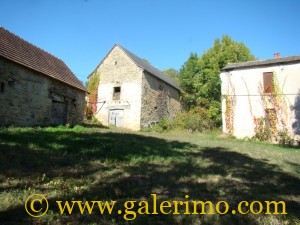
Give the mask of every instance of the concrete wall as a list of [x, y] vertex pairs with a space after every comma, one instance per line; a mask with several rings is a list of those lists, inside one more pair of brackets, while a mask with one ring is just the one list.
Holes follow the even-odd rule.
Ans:
[[[96, 71], [96, 75], [100, 75], [100, 80], [98, 90], [98, 100], [96, 117], [105, 125], [108, 125], [109, 121], [109, 111], [115, 109], [120, 109], [124, 110], [123, 127], [134, 130], [140, 130], [141, 107], [142, 77], [143, 70], [135, 65], [133, 61], [116, 45], [103, 61]], [[121, 90], [120, 100], [113, 100], [113, 88], [120, 86]]]
[[0, 58], [0, 81], [4, 86], [4, 91], [0, 93], [0, 126], [7, 125], [27, 126], [44, 125], [50, 125], [53, 121], [52, 115], [53, 105], [53, 100], [64, 102], [63, 104], [67, 105], [66, 118], [65, 122], [72, 125], [83, 123], [85, 100], [85, 92], [79, 90], [70, 86], [39, 73], [15, 63], [2, 58]]
[[[281, 114], [286, 114], [287, 127], [292, 134], [293, 132], [296, 136], [300, 134], [300, 78], [300, 63], [296, 64], [290, 64], [241, 69], [237, 69], [227, 72], [222, 72], [220, 76], [222, 81], [222, 95], [226, 95], [227, 99], [223, 97], [222, 104], [222, 109], [223, 131], [228, 134], [228, 129], [226, 126], [226, 102], [229, 98], [234, 103], [233, 114], [233, 135], [240, 138], [253, 136], [255, 134], [254, 129], [255, 127], [253, 119], [260, 117], [265, 117], [265, 109], [272, 106], [266, 106], [261, 95], [263, 84], [263, 72], [273, 72], [273, 76], [278, 82], [278, 86], [281, 90], [283, 94], [281, 98], [284, 103]], [[266, 95], [265, 99], [269, 97]]]
[[142, 94], [142, 106], [141, 123], [141, 127], [147, 127], [151, 124], [157, 122], [163, 118], [174, 118], [177, 113], [181, 111], [181, 107], [179, 99], [179, 91], [175, 89], [175, 88], [144, 71], [143, 79]]

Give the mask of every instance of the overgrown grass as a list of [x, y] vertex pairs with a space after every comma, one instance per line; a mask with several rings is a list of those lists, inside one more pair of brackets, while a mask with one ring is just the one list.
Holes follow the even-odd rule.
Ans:
[[[300, 224], [300, 149], [294, 148], [286, 148], [269, 144], [231, 139], [225, 138], [217, 132], [211, 133], [196, 133], [192, 134], [176, 131], [161, 134], [132, 132], [120, 130], [77, 126], [73, 128], [60, 127], [52, 128], [10, 128], [0, 129], [0, 224], [186, 224]], [[128, 222], [124, 220], [122, 215], [115, 213], [111, 215], [87, 214], [60, 215], [54, 202], [58, 200], [116, 200], [121, 203], [127, 200], [138, 200], [147, 199], [151, 202], [151, 193], [157, 194], [159, 201], [181, 199], [185, 200], [184, 196], [189, 195], [191, 200], [215, 201], [226, 200], [234, 209], [240, 201], [267, 200], [286, 201], [288, 215], [183, 215], [137, 215], [136, 220]], [[24, 203], [27, 197], [34, 193], [44, 194], [49, 199], [50, 209], [46, 216], [39, 218], [32, 218], [27, 215], [24, 209]]]

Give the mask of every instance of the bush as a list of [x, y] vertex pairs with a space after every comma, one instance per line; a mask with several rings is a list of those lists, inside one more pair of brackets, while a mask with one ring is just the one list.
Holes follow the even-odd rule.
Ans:
[[197, 131], [202, 132], [200, 131], [207, 130], [211, 130], [211, 129], [219, 127], [221, 123], [218, 115], [217, 108], [213, 107], [211, 107], [208, 109], [199, 107], [195, 107], [195, 108], [189, 111], [190, 112], [185, 112], [178, 115], [176, 119], [178, 127], [185, 129], [192, 132]]
[[164, 118], [164, 119], [159, 120], [156, 124], [152, 125], [150, 125], [146, 128], [142, 130], [147, 132], [149, 131], [162, 132], [171, 130], [175, 128], [175, 124], [173, 120], [167, 119]]
[[294, 140], [291, 136], [290, 133], [286, 130], [282, 130], [278, 132], [278, 143], [285, 146], [293, 146], [294, 142]]
[[86, 105], [85, 108], [85, 112], [84, 116], [85, 114], [85, 119], [90, 120], [92, 120], [93, 116], [93, 112], [92, 107], [91, 105]]
[[147, 128], [146, 131], [152, 131], [161, 132], [176, 129], [186, 130], [190, 132], [201, 132], [205, 130], [210, 130], [214, 128], [219, 127], [221, 123], [219, 117], [218, 119], [218, 115], [217, 108], [211, 107], [208, 109], [198, 107], [195, 108], [187, 112], [183, 112], [177, 115], [173, 120], [171, 119], [162, 119], [156, 124], [150, 128]]

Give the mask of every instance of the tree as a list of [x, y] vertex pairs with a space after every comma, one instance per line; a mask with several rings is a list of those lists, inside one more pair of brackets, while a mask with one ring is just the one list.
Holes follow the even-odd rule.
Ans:
[[166, 69], [162, 71], [165, 75], [173, 79], [177, 82], [179, 82], [179, 75], [178, 71], [173, 68], [169, 68], [171, 69]]
[[198, 57], [196, 53], [191, 53], [189, 58], [184, 64], [180, 70], [179, 74], [180, 74], [179, 78], [180, 88], [181, 86], [182, 95], [184, 106], [188, 109], [192, 108], [191, 107], [196, 105], [197, 93], [198, 91], [196, 87], [197, 87], [197, 80], [196, 82], [197, 77], [200, 72], [199, 64], [198, 61]]
[[182, 98], [188, 110], [199, 106], [207, 109], [213, 113], [217, 120], [221, 121], [221, 88], [220, 71], [229, 63], [243, 62], [256, 59], [250, 52], [249, 48], [242, 43], [233, 41], [228, 35], [223, 35], [222, 40], [216, 39], [214, 42], [213, 47], [205, 52], [199, 57], [195, 54], [191, 54], [188, 60], [181, 68], [179, 79], [182, 92]]

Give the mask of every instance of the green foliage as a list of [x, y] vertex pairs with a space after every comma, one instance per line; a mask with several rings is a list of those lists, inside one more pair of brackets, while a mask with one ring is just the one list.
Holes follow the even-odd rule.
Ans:
[[270, 127], [271, 126], [266, 126], [266, 119], [264, 117], [260, 117], [255, 119], [255, 134], [252, 139], [260, 141], [270, 141], [272, 137], [272, 131]]
[[160, 120], [157, 123], [149, 125], [149, 126], [144, 128], [142, 131], [145, 132], [158, 132], [160, 133], [169, 131], [175, 129], [176, 123], [172, 120], [164, 118]]
[[100, 77], [95, 73], [93, 74], [89, 77], [89, 79], [86, 84], [86, 86], [87, 90], [91, 93], [89, 94], [93, 94], [97, 95], [98, 90], [98, 86], [100, 79]]
[[258, 118], [256, 118], [255, 123], [255, 136], [251, 139], [255, 140], [267, 142], [268, 141], [273, 141], [280, 144], [280, 145], [287, 146], [294, 146], [294, 142], [295, 142], [290, 133], [287, 129], [285, 129], [278, 131], [278, 133], [274, 138], [274, 135], [271, 127], [266, 125], [266, 118], [262, 117]]
[[191, 132], [195, 132], [196, 131], [200, 132], [204, 130], [209, 130], [218, 125], [219, 121], [216, 121], [215, 115], [215, 109], [212, 107], [208, 109], [203, 108], [199, 107], [196, 107], [191, 110], [190, 111], [179, 114], [177, 118], [176, 117], [177, 125], [178, 127], [187, 130]]
[[292, 135], [288, 132], [289, 131], [285, 129], [278, 132], [278, 143], [285, 146], [293, 146], [294, 142], [294, 139], [290, 136]]
[[86, 87], [89, 93], [89, 104], [91, 107], [93, 113], [95, 113], [97, 110], [96, 105], [98, 97], [98, 87], [100, 79], [100, 76], [96, 74], [96, 72], [89, 77], [89, 78], [86, 84]]
[[203, 120], [202, 115], [197, 113], [190, 113], [190, 112], [182, 116], [182, 127], [186, 130], [190, 132], [192, 132], [199, 131], [199, 132], [203, 131], [204, 128], [208, 126], [207, 121], [208, 120]]
[[162, 132], [171, 130], [175, 128], [176, 124], [173, 120], [165, 119], [166, 118], [162, 119], [158, 122], [158, 123], [151, 127], [150, 127], [144, 131], [149, 131]]
[[93, 124], [99, 124], [100, 126], [101, 122], [94, 116], [93, 115], [91, 122]]
[[84, 116], [85, 114], [85, 119], [90, 120], [91, 120], [93, 116], [93, 112], [92, 107], [91, 105], [86, 105], [85, 108], [85, 112]]
[[85, 130], [85, 127], [84, 127], [80, 125], [75, 125], [72, 129], [73, 131], [80, 132]]
[[186, 107], [189, 108], [193, 106], [197, 105], [198, 92], [197, 88], [197, 84], [196, 80], [198, 75], [200, 72], [200, 70], [198, 66], [198, 57], [196, 53], [192, 53], [187, 61], [185, 62], [180, 71], [180, 80], [179, 78], [182, 94], [183, 102]]
[[173, 79], [177, 82], [179, 83], [179, 72], [173, 68], [171, 68], [169, 69], [163, 70], [162, 72], [167, 76]]
[[172, 119], [161, 119], [158, 123], [151, 127], [145, 130], [148, 131], [152, 131], [161, 132], [173, 130], [177, 129], [181, 130], [185, 130], [191, 132], [201, 132], [205, 130], [210, 130], [216, 127], [220, 126], [221, 121], [220, 120], [218, 116], [218, 109], [217, 107], [212, 105], [209, 109], [198, 107], [196, 107], [187, 112], [183, 112], [177, 115], [176, 118]]
[[225, 67], [227, 63], [243, 62], [255, 59], [248, 48], [243, 43], [235, 42], [228, 36], [224, 35], [221, 41], [219, 39], [215, 40], [213, 47], [204, 53], [199, 58], [196, 53], [191, 54], [189, 58], [182, 67], [179, 73], [180, 74], [179, 79], [182, 92], [182, 99], [185, 107], [189, 110], [195, 107], [199, 106], [203, 108], [208, 109], [215, 120], [221, 121], [221, 83], [220, 76], [221, 69]]

